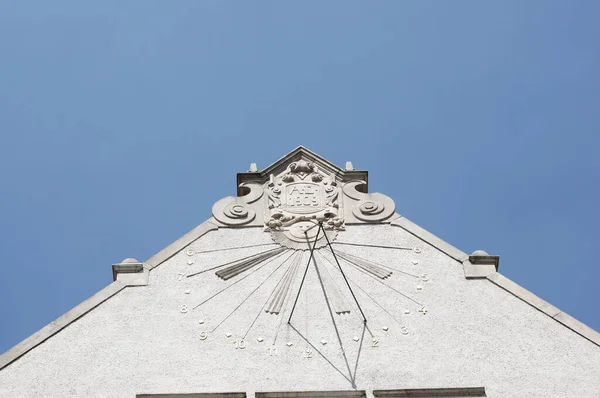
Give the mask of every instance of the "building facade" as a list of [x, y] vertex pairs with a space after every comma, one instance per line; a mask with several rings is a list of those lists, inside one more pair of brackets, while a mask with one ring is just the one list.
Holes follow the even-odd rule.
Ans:
[[381, 194], [368, 192], [368, 172], [354, 169], [350, 163], [342, 169], [301, 146], [260, 172], [253, 164], [248, 172], [238, 174], [238, 196], [221, 199], [212, 208], [212, 217], [146, 261], [127, 259], [113, 266], [114, 282], [46, 327], [0, 356], [0, 397], [400, 397], [600, 397], [600, 334], [497, 273], [499, 258], [478, 250], [469, 256], [398, 214], [393, 199]]

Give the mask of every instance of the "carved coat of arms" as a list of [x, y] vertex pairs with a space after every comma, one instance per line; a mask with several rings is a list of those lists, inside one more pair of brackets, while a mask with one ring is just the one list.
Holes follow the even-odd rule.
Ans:
[[343, 212], [341, 208], [340, 189], [336, 183], [335, 178], [321, 174], [314, 163], [300, 160], [290, 164], [284, 174], [278, 178], [271, 175], [267, 188], [268, 200], [268, 205], [265, 216], [265, 229], [272, 231], [275, 241], [290, 240], [305, 245], [312, 235], [311, 230], [315, 230], [316, 222], [323, 222], [324, 228], [330, 231], [328, 236], [334, 237], [337, 230], [342, 229], [344, 225]]
[[268, 186], [268, 208], [265, 223], [266, 227], [275, 230], [291, 226], [299, 222], [312, 220], [323, 221], [331, 229], [338, 229], [343, 228], [343, 219], [340, 207], [341, 201], [339, 200], [340, 192], [335, 179], [320, 174], [313, 163], [302, 160], [290, 164], [284, 175], [279, 178], [271, 177]]

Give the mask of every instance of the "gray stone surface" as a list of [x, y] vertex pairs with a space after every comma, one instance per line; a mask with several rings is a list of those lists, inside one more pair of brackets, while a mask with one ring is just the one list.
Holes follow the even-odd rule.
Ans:
[[498, 286], [506, 290], [535, 308], [552, 317], [556, 316], [557, 314], [561, 312], [560, 310], [514, 282], [497, 272], [495, 272], [487, 276], [488, 279]]
[[0, 370], [65, 328], [67, 326], [125, 288], [125, 285], [119, 281], [115, 281], [63, 315], [9, 350], [0, 356]]
[[555, 321], [556, 320], [570, 329], [583, 336], [596, 344], [600, 347], [600, 333], [599, 333], [571, 316], [561, 311], [561, 312], [554, 316]]
[[[335, 266], [327, 264], [327, 248], [321, 248], [315, 257], [322, 271], [330, 274], [351, 304], [351, 314], [333, 315], [345, 349], [342, 355], [317, 273], [310, 267], [291, 323], [302, 336], [286, 324], [289, 307], [281, 315], [267, 314], [263, 307], [286, 271], [284, 257], [228, 281], [217, 278], [212, 270], [187, 279], [179, 274], [202, 270], [272, 248], [270, 235], [259, 228], [216, 228], [198, 238], [189, 238], [190, 242], [150, 271], [148, 285], [123, 289], [118, 281], [110, 287], [111, 298], [98, 305], [98, 300], [75, 312], [78, 319], [0, 370], [0, 397], [134, 397], [138, 394], [163, 394], [217, 392], [320, 391], [353, 389], [344, 360], [345, 354], [358, 391], [484, 386], [489, 397], [600, 397], [600, 347], [582, 336], [589, 332], [581, 328], [575, 332], [558, 322], [574, 325], [566, 315], [554, 314], [554, 318], [528, 303], [536, 300], [497, 273], [485, 279], [465, 279], [463, 264], [417, 237], [415, 233], [395, 226], [362, 224], [348, 227], [338, 235], [336, 242], [373, 246], [334, 245], [345, 252], [395, 269], [393, 275], [383, 281], [396, 291], [345, 263], [341, 264], [368, 320], [369, 330], [379, 339], [374, 348], [368, 330], [358, 343], [352, 337], [362, 337], [362, 319]], [[192, 307], [228, 286], [232, 286], [194, 311]], [[424, 316], [419, 306], [395, 291], [414, 297], [427, 308]], [[246, 348], [237, 350], [234, 341], [245, 336]], [[311, 359], [303, 356], [310, 343], [314, 346]], [[293, 281], [291, 291], [298, 291], [301, 274]], [[277, 333], [277, 356], [269, 349]], [[304, 251], [301, 264], [307, 264], [309, 254]], [[214, 251], [244, 245], [253, 247]], [[417, 280], [402, 272], [418, 275]], [[419, 277], [427, 273], [426, 283]], [[184, 303], [189, 311], [181, 313]]]
[[454, 259], [460, 262], [468, 261], [469, 256], [465, 253], [456, 248], [404, 217], [399, 217], [390, 223], [393, 225], [400, 227], [430, 244]]
[[159, 252], [144, 262], [149, 266], [150, 270], [168, 259], [185, 247], [205, 234], [218, 228], [218, 227], [212, 220], [207, 220]]

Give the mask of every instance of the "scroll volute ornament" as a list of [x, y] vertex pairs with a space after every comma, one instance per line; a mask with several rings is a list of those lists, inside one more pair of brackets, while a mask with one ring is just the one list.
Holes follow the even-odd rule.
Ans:
[[352, 181], [345, 184], [343, 188], [346, 213], [346, 223], [359, 222], [384, 222], [395, 213], [395, 204], [393, 200], [387, 196], [379, 193], [364, 193], [366, 185], [365, 181]]
[[222, 224], [230, 226], [239, 226], [253, 224], [256, 219], [256, 212], [262, 208], [260, 200], [264, 194], [264, 190], [259, 184], [253, 183], [242, 183], [239, 188], [243, 196], [235, 197], [230, 196], [220, 200], [213, 205], [212, 212], [214, 218]]

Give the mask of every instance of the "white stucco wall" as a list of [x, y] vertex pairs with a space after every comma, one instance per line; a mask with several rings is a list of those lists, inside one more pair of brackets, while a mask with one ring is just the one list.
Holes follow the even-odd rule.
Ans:
[[[419, 306], [350, 266], [342, 264], [349, 278], [356, 282], [409, 330], [403, 335], [400, 325], [361, 290], [353, 289], [368, 320], [369, 328], [380, 342], [373, 348], [368, 331], [358, 343], [352, 337], [363, 335], [363, 325], [356, 307], [349, 315], [334, 315], [349, 363], [344, 361], [318, 279], [311, 264], [292, 323], [327, 359], [315, 352], [309, 360], [301, 352], [308, 344], [286, 324], [287, 314], [271, 315], [260, 310], [288, 265], [280, 267], [230, 318], [205, 340], [198, 338], [201, 331], [208, 332], [236, 308], [249, 293], [283, 262], [285, 254], [196, 310], [180, 313], [182, 303], [191, 307], [251, 272], [251, 270], [229, 281], [218, 280], [213, 271], [178, 281], [178, 272], [196, 271], [266, 250], [269, 246], [199, 254], [189, 257], [184, 250], [150, 272], [149, 286], [128, 287], [0, 371], [0, 397], [132, 397], [141, 393], [176, 393], [353, 389], [347, 373], [354, 373], [358, 390], [448, 387], [485, 387], [489, 397], [600, 397], [600, 348], [489, 281], [465, 279], [462, 265], [400, 228], [389, 225], [352, 225], [338, 235], [337, 241], [422, 248], [422, 252], [336, 245], [338, 249], [414, 274], [428, 273], [430, 280], [417, 292], [416, 279], [398, 272], [382, 282], [426, 305], [427, 315], [418, 312]], [[210, 232], [189, 246], [195, 251], [271, 242], [269, 235], [260, 228], [222, 229]], [[318, 267], [331, 275], [349, 301], [353, 302], [339, 273], [317, 256]], [[245, 334], [259, 312], [259, 316], [246, 338], [246, 349], [236, 349], [233, 341]], [[277, 343], [278, 355], [270, 355], [269, 349], [283, 317]], [[298, 274], [292, 286], [295, 294], [301, 278]], [[302, 269], [309, 258], [305, 252]], [[195, 264], [186, 264], [193, 257]]]

